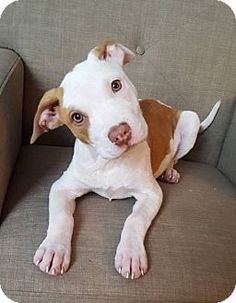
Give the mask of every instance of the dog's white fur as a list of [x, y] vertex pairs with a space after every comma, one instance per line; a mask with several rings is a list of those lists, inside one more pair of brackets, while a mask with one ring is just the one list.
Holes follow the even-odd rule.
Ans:
[[[131, 145], [135, 144], [145, 139], [147, 135], [147, 127], [138, 103], [136, 89], [123, 71], [121, 65], [116, 62], [102, 61], [90, 56], [87, 60], [77, 65], [72, 72], [67, 74], [61, 84], [64, 89], [63, 106], [77, 108], [81, 111], [87, 113], [90, 122], [89, 137], [94, 148], [94, 152], [99, 154], [102, 158], [111, 159], [120, 156], [124, 151], [124, 147], [119, 147], [111, 143], [107, 135], [111, 127], [125, 121], [129, 124], [132, 130], [132, 134]], [[110, 82], [115, 79], [122, 79], [122, 90], [115, 94], [110, 90]], [[88, 89], [88, 84], [92, 86]]]
[[[109, 199], [120, 199], [130, 197], [135, 197], [136, 201], [132, 212], [125, 222], [115, 257], [115, 269], [124, 277], [138, 278], [146, 273], [148, 269], [148, 263], [144, 243], [144, 239], [149, 226], [161, 207], [162, 199], [162, 191], [155, 178], [168, 168], [170, 162], [173, 157], [177, 160], [186, 154], [194, 145], [200, 126], [200, 122], [196, 113], [187, 111], [181, 113], [171, 144], [170, 153], [166, 156], [154, 178], [150, 161], [150, 150], [146, 141], [147, 131], [147, 126], [140, 109], [136, 89], [122, 69], [124, 56], [128, 51], [131, 57], [132, 52], [120, 45], [109, 45], [108, 50], [108, 56], [103, 61], [98, 58], [94, 50], [89, 53], [87, 60], [79, 64], [69, 73], [65, 77], [61, 84], [64, 92], [63, 99], [63, 107], [67, 108], [71, 107], [87, 114], [90, 122], [89, 131], [90, 144], [83, 143], [77, 138], [75, 142], [73, 158], [68, 168], [59, 179], [51, 187], [49, 198], [49, 225], [46, 238], [35, 253], [34, 262], [42, 271], [53, 275], [62, 274], [69, 268], [71, 249], [71, 241], [74, 223], [73, 214], [75, 207], [75, 199], [91, 191]], [[108, 133], [112, 126], [124, 121], [130, 125], [132, 132], [132, 138], [129, 146], [117, 146], [109, 140]], [[122, 90], [115, 94], [111, 91], [110, 84], [113, 79], [119, 79], [122, 83]]]

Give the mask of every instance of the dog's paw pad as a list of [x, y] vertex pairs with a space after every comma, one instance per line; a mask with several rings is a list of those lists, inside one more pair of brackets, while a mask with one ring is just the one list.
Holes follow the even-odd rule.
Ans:
[[115, 258], [115, 267], [119, 274], [128, 279], [128, 278], [135, 279], [139, 278], [145, 274], [147, 272], [148, 268], [148, 263], [145, 249], [143, 244], [139, 245], [136, 244], [126, 245], [119, 244], [117, 250]]
[[65, 247], [67, 246], [56, 243], [51, 243], [43, 242], [38, 249], [35, 254], [33, 260], [35, 265], [42, 271], [51, 275], [57, 275], [62, 274], [68, 270], [70, 262], [70, 245], [69, 247]]
[[176, 169], [170, 168], [171, 169], [167, 169], [159, 178], [159, 180], [164, 182], [172, 184], [176, 184], [178, 183], [180, 179], [180, 175], [178, 171]]

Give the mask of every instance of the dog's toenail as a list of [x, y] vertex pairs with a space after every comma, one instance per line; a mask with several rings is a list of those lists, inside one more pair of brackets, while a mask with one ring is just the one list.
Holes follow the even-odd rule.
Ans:
[[35, 264], [37, 267], [39, 265], [40, 261], [41, 260], [37, 260]]
[[121, 274], [122, 268], [120, 266], [118, 270], [119, 274]]
[[53, 267], [52, 271], [52, 275], [55, 275], [55, 269]]
[[131, 279], [133, 280], [135, 276], [134, 272], [133, 274], [132, 272]]
[[61, 273], [62, 276], [64, 272], [64, 269], [62, 268], [60, 273]]
[[141, 275], [144, 276], [144, 272], [145, 271], [141, 270]]
[[129, 274], [131, 273], [127, 272], [126, 275], [126, 279], [130, 278], [129, 277]]
[[47, 266], [46, 269], [46, 273], [50, 272], [49, 271], [49, 266]]

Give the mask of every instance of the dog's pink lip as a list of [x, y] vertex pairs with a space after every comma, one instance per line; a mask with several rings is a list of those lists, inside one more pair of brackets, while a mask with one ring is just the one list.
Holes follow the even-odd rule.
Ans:
[[130, 140], [127, 145], [129, 147], [133, 146], [135, 144], [130, 142], [132, 141]]
[[130, 142], [132, 141], [130, 139], [128, 142], [121, 145], [118, 145], [114, 144], [120, 148], [122, 148], [126, 147], [126, 150], [133, 146], [134, 145], [136, 144]]
[[124, 144], [120, 146], [119, 147], [124, 149], [122, 153], [125, 153], [126, 152], [138, 143], [132, 143], [131, 140], [126, 144]]
[[133, 147], [138, 144], [146, 140], [146, 138], [143, 138], [142, 140], [135, 142], [135, 141], [131, 139], [125, 144], [123, 144], [119, 146], [114, 143], [112, 144], [121, 150], [121, 154], [125, 153]]

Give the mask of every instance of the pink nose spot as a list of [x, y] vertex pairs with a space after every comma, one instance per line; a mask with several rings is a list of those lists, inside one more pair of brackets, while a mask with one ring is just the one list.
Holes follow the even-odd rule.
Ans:
[[108, 135], [109, 140], [116, 145], [120, 146], [125, 145], [129, 144], [128, 143], [131, 139], [132, 135], [130, 126], [127, 123], [123, 122], [118, 125], [112, 127], [109, 132]]

